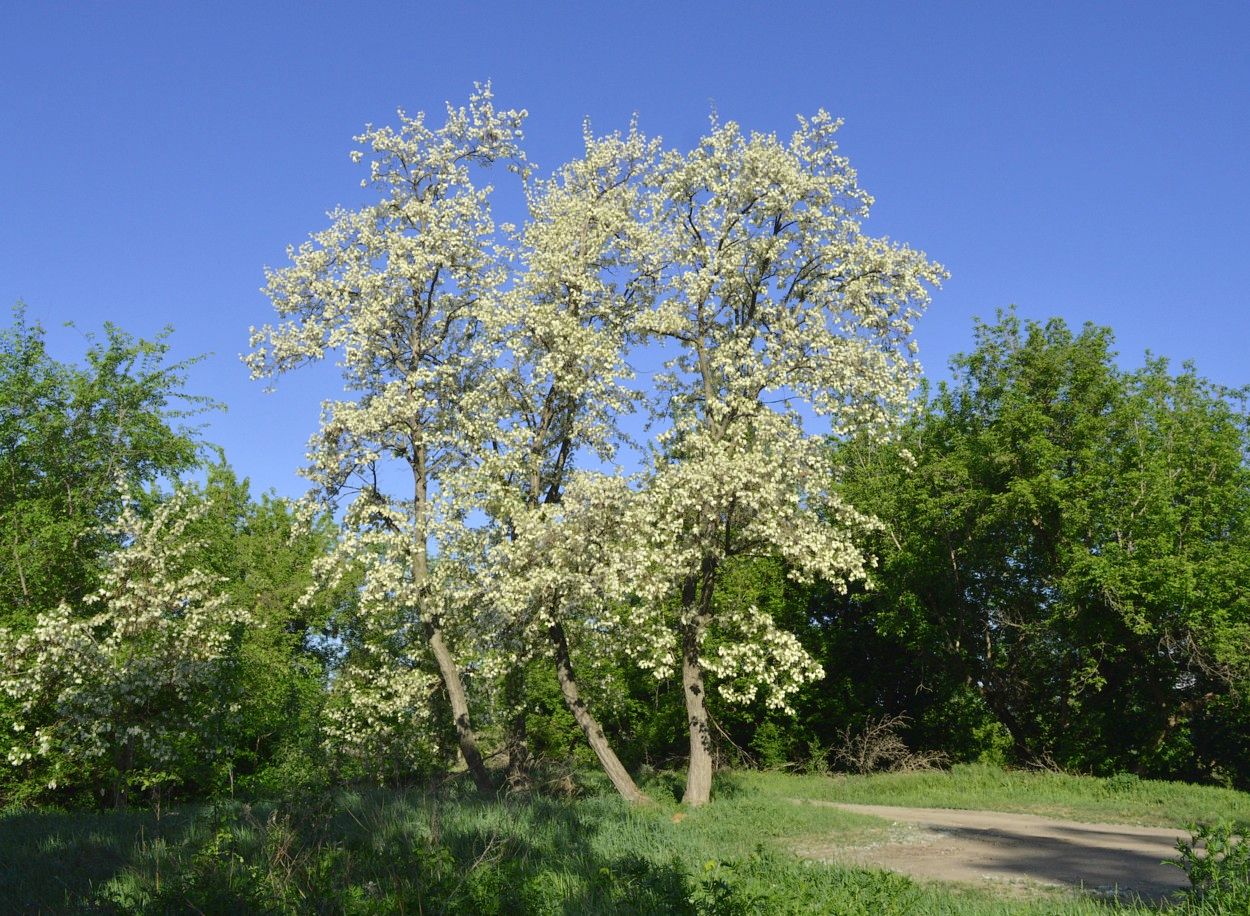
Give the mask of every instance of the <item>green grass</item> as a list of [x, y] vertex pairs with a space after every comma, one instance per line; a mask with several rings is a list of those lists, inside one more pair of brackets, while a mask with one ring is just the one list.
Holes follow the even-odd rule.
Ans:
[[983, 892], [920, 885], [898, 875], [805, 862], [788, 851], [803, 837], [826, 836], [849, 840], [872, 833], [880, 822], [827, 807], [793, 804], [794, 798], [1033, 811], [1138, 822], [1173, 823], [1210, 813], [1250, 812], [1250, 795], [1169, 784], [1105, 785], [1104, 781], [963, 767], [949, 774], [817, 778], [764, 773], [720, 773], [715, 798], [708, 807], [684, 812], [672, 798], [671, 781], [662, 777], [649, 786], [658, 804], [632, 809], [598, 789], [577, 800], [545, 798], [485, 800], [454, 791], [347, 791], [271, 804], [189, 806], [157, 818], [152, 814], [27, 812], [0, 816], [0, 912], [18, 912], [237, 913], [655, 913], [1007, 914], [1041, 916], [1154, 912], [1085, 899], [1053, 897], [1030, 901], [1001, 900]]
[[866, 776], [800, 776], [763, 772], [734, 774], [746, 791], [768, 797], [779, 796], [848, 803], [991, 810], [1037, 814], [1086, 822], [1109, 822], [1150, 826], [1174, 826], [1232, 820], [1250, 824], [1250, 793], [1229, 789], [1119, 776], [1103, 779], [1042, 771], [1023, 771], [976, 765], [960, 765], [948, 770]]

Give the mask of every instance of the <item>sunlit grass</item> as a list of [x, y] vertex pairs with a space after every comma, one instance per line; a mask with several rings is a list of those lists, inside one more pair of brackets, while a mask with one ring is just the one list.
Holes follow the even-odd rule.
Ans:
[[963, 765], [944, 770], [865, 776], [804, 776], [762, 772], [735, 773], [746, 791], [769, 797], [782, 796], [848, 803], [992, 810], [1036, 814], [1090, 822], [1104, 821], [1139, 825], [1184, 827], [1191, 823], [1210, 823], [1224, 819], [1250, 823], [1250, 793], [1229, 789], [1120, 776], [1103, 779], [1043, 771], [1004, 770], [998, 767]]

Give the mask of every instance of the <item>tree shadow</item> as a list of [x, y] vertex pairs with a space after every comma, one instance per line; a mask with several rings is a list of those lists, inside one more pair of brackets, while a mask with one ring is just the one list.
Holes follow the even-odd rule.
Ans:
[[1081, 888], [1108, 896], [1157, 904], [1173, 901], [1190, 884], [1182, 870], [1163, 861], [1176, 856], [1165, 848], [1132, 847], [1125, 844], [1126, 836], [1116, 831], [1079, 828], [1055, 829], [1056, 836], [1042, 836], [1023, 830], [936, 825], [932, 829], [963, 844], [966, 866], [982, 874], [1004, 878], [1027, 878], [1048, 883]]
[[174, 845], [180, 843], [195, 818], [187, 809], [165, 812], [159, 820], [154, 812], [140, 810], [113, 812], [66, 812], [24, 811], [0, 815], [0, 907], [6, 912], [66, 912], [88, 908], [98, 889], [129, 867], [138, 848], [158, 840]]

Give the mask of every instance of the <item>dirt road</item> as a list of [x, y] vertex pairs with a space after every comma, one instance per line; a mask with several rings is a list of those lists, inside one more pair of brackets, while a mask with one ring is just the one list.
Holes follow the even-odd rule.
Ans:
[[1138, 896], [1149, 901], [1163, 901], [1189, 885], [1183, 870], [1161, 862], [1176, 858], [1176, 841], [1189, 835], [1176, 829], [1071, 822], [1033, 815], [980, 811], [825, 803], [852, 812], [884, 818], [894, 825], [882, 841], [863, 846], [838, 846], [807, 842], [795, 850], [806, 857], [889, 869], [923, 879], [977, 883], [991, 881], [1019, 887], [1042, 886], [1081, 888], [1104, 895]]

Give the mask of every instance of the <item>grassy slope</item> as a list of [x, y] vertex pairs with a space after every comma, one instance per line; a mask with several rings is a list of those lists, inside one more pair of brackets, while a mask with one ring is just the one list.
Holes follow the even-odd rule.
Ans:
[[[1213, 815], [1250, 817], [1250, 795], [1170, 784], [1111, 785], [1099, 780], [963, 767], [949, 774], [832, 778], [756, 773], [721, 773], [713, 805], [686, 813], [669, 797], [648, 809], [629, 809], [610, 795], [594, 795], [574, 801], [548, 799], [489, 801], [412, 791], [353, 793], [290, 806], [187, 808], [160, 820], [141, 813], [101, 814], [25, 813], [0, 817], [0, 911], [70, 912], [94, 896], [126, 911], [167, 912], [194, 902], [205, 912], [274, 911], [396, 912], [439, 911], [434, 902], [451, 900], [446, 912], [664, 912], [1046, 914], [1109, 913], [1107, 905], [1089, 901], [1001, 902], [986, 894], [919, 886], [902, 877], [800, 862], [786, 851], [796, 839], [817, 834], [843, 837], [872, 831], [876, 821], [829, 808], [794, 805], [792, 798], [1032, 811], [1129, 822], [1172, 823]], [[661, 798], [665, 783], [650, 787]]]

